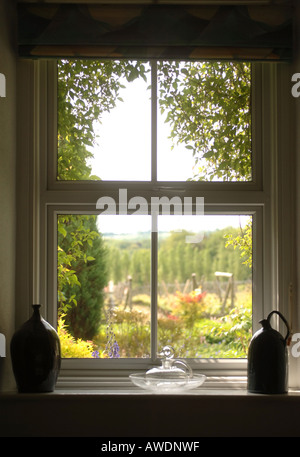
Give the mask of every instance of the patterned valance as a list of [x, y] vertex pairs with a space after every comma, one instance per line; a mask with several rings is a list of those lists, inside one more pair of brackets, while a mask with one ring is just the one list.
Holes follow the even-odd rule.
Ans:
[[127, 4], [103, 4], [19, 3], [18, 8], [18, 47], [20, 56], [34, 58], [59, 58], [64, 57], [99, 58], [180, 59], [222, 59], [274, 61], [290, 60], [292, 56], [293, 38], [293, 11], [291, 6], [277, 5], [250, 6], [246, 5], [199, 5], [153, 4], [149, 5]]

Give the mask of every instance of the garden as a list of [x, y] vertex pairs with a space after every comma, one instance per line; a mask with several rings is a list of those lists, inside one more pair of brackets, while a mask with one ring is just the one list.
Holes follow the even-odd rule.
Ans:
[[[220, 277], [215, 273], [212, 281], [207, 281], [202, 277], [202, 284], [198, 285], [196, 275], [192, 273], [185, 283], [174, 282], [170, 284], [162, 281], [158, 284], [157, 315], [155, 324], [157, 328], [158, 348], [170, 344], [174, 349], [177, 357], [198, 358], [239, 358], [246, 357], [252, 329], [252, 279], [235, 280], [234, 275], [219, 272]], [[90, 317], [85, 306], [78, 308], [83, 303], [81, 285], [75, 291], [73, 286], [73, 294], [78, 298], [75, 304], [59, 315], [58, 330], [61, 341], [63, 357], [129, 358], [131, 357], [150, 357], [151, 311], [150, 285], [143, 283], [144, 278], [139, 274], [140, 284], [136, 284], [131, 275], [114, 285], [114, 280], [108, 281], [101, 296], [103, 302], [99, 313], [101, 317], [92, 333], [87, 330]], [[120, 252], [129, 260], [127, 249], [131, 250], [131, 258], [134, 258], [132, 242], [126, 244], [123, 239], [123, 248], [118, 251], [118, 264], [122, 265]], [[209, 234], [201, 247], [203, 256], [210, 237], [216, 242], [216, 234]], [[84, 288], [87, 274], [81, 275], [81, 282]], [[140, 271], [141, 265], [132, 261], [132, 266]], [[95, 315], [91, 301], [89, 307], [89, 314]], [[218, 235], [223, 244], [225, 250], [224, 234]], [[235, 251], [232, 245], [228, 255], [232, 257]], [[139, 258], [146, 262], [147, 256], [143, 255]], [[248, 276], [251, 271], [248, 267], [244, 266], [248, 271]], [[109, 277], [114, 277], [111, 269]], [[242, 278], [242, 268], [239, 273]]]
[[[228, 358], [247, 357], [248, 346], [251, 336], [252, 316], [251, 284], [246, 284], [239, 287], [236, 293], [235, 308], [226, 307], [225, 313], [221, 313], [222, 304], [216, 294], [202, 292], [198, 289], [186, 294], [178, 292], [170, 297], [159, 297], [157, 325], [158, 333], [158, 343], [159, 349], [168, 344], [173, 347], [178, 357], [203, 358]], [[131, 310], [118, 307], [112, 310], [108, 326], [104, 322], [100, 327], [99, 332], [95, 339], [95, 343], [101, 347], [106, 346], [108, 356], [121, 357], [145, 357], [150, 355], [150, 297], [137, 295], [133, 301], [133, 305]]]

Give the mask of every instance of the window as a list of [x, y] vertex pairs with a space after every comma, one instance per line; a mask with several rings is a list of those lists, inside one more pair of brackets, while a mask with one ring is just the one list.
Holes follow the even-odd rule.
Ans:
[[[80, 89], [86, 89], [81, 71], [83, 63], [75, 60], [70, 62], [39, 62], [41, 128], [41, 181], [39, 225], [40, 243], [40, 269], [35, 269], [41, 288], [34, 293], [47, 304], [48, 320], [59, 323], [66, 336], [71, 322], [75, 336], [89, 342], [95, 325], [101, 324], [103, 332], [94, 340], [98, 346], [83, 343], [80, 352], [67, 354], [62, 367], [62, 379], [88, 375], [98, 379], [100, 366], [102, 375], [111, 376], [147, 367], [157, 361], [157, 353], [163, 344], [173, 344], [180, 357], [188, 358], [192, 367], [206, 373], [239, 375], [246, 373], [245, 351], [230, 338], [235, 319], [246, 318], [242, 323], [250, 336], [249, 321], [256, 330], [260, 318], [273, 308], [280, 284], [276, 279], [278, 234], [274, 227], [276, 219], [273, 172], [277, 157], [271, 154], [274, 127], [271, 115], [275, 85], [272, 68], [267, 65], [238, 64], [235, 68], [245, 68], [252, 85], [239, 88], [240, 105], [235, 104], [225, 123], [222, 109], [228, 109], [229, 101], [224, 97], [222, 107], [210, 103], [196, 107], [195, 95], [189, 99], [190, 118], [181, 118], [182, 110], [180, 103], [187, 103], [188, 86], [184, 84], [185, 77], [197, 81], [197, 65], [213, 69], [215, 78], [206, 84], [225, 93], [218, 81], [218, 67], [225, 77], [225, 63], [115, 62], [118, 71], [109, 60], [112, 79], [104, 78], [103, 100], [107, 103], [102, 112], [102, 124], [94, 123], [93, 110], [99, 109], [92, 99], [99, 96], [98, 92], [75, 93]], [[109, 131], [112, 141], [122, 139], [123, 157], [114, 158], [109, 168], [106, 159], [96, 165], [93, 132], [100, 134], [99, 157], [107, 154], [105, 134]], [[127, 90], [144, 95], [137, 97], [136, 103], [142, 102], [144, 116], [137, 116], [138, 107], [126, 116], [131, 121], [125, 129], [116, 118], [118, 109], [132, 109], [131, 103], [126, 103]], [[93, 290], [102, 302], [99, 323], [97, 307], [82, 319], [87, 326], [83, 332], [77, 310], [84, 310], [85, 295], [93, 295]], [[202, 126], [202, 144], [197, 144], [195, 108], [207, 115], [216, 110]], [[251, 230], [249, 249], [233, 248], [242, 229], [244, 243]], [[168, 206], [160, 206], [160, 212], [152, 212], [154, 198], [164, 199]], [[204, 198], [204, 216], [196, 213], [197, 198]], [[241, 294], [245, 306], [242, 314], [229, 313], [238, 307]], [[90, 61], [96, 75], [101, 62]], [[98, 203], [105, 203], [104, 209], [112, 214], [101, 214]], [[81, 86], [69, 76], [79, 74]], [[200, 332], [198, 323], [205, 317], [206, 321]], [[199, 242], [186, 242], [196, 235]], [[109, 126], [109, 118], [115, 114], [113, 125]], [[73, 91], [67, 92], [68, 84], [74, 84]], [[72, 136], [67, 133], [68, 124], [73, 129]], [[251, 267], [242, 264], [244, 260], [252, 262]], [[168, 120], [164, 124], [158, 119], [162, 116]], [[228, 142], [232, 153], [226, 156]], [[196, 219], [202, 228], [195, 230]], [[218, 301], [211, 301], [212, 294], [218, 297]], [[270, 163], [272, 168], [264, 167], [263, 163]], [[211, 292], [212, 285], [221, 288]], [[224, 341], [225, 325], [228, 339]], [[122, 306], [115, 307], [117, 299]], [[130, 319], [136, 318], [135, 327]], [[220, 135], [225, 130], [228, 136]]]

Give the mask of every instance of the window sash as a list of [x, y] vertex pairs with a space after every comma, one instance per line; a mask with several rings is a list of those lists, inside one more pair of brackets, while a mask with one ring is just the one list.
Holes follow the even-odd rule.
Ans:
[[[253, 246], [253, 260], [252, 279], [254, 286], [252, 292], [253, 312], [253, 320], [258, 323], [263, 317], [263, 305], [262, 298], [263, 286], [262, 282], [263, 248], [263, 241], [262, 237], [263, 229], [263, 210], [262, 205], [241, 206], [225, 204], [226, 206], [209, 205], [206, 207], [205, 214], [210, 215], [239, 215], [243, 214], [252, 216]], [[53, 305], [49, 309], [48, 319], [55, 325], [57, 321], [57, 217], [61, 214], [75, 214], [90, 215], [95, 214], [95, 210], [94, 206], [78, 205], [75, 208], [70, 205], [48, 205], [48, 243], [53, 249], [48, 254], [47, 302]], [[158, 252], [157, 233], [153, 231], [151, 238], [151, 319], [150, 323], [151, 333], [151, 354], [147, 364], [157, 362], [157, 356], [158, 351], [157, 344], [157, 288], [158, 284], [157, 277], [157, 258]], [[194, 357], [187, 359], [194, 369], [205, 361], [199, 362], [200, 359]], [[114, 361], [103, 359], [99, 362], [109, 366], [114, 366]], [[133, 359], [127, 358], [125, 364], [131, 365]]]
[[[63, 181], [57, 180], [57, 97], [51, 95], [47, 107], [47, 121], [51, 132], [56, 132], [55, 135], [48, 136], [48, 154], [46, 166], [47, 166], [47, 190], [64, 191], [67, 196], [67, 191], [90, 191], [97, 190], [100, 192], [109, 192], [117, 200], [115, 193], [116, 188], [127, 188], [129, 192], [137, 192], [138, 189], [140, 195], [146, 198], [150, 190], [152, 193], [176, 189], [178, 192], [183, 191], [187, 191], [192, 195], [195, 193], [209, 191], [235, 191], [262, 190], [263, 177], [261, 144], [259, 142], [261, 138], [261, 119], [259, 115], [253, 116], [253, 113], [260, 112], [261, 100], [261, 66], [257, 64], [252, 67], [252, 91], [251, 96], [252, 122], [251, 126], [252, 130], [252, 161], [251, 165], [252, 171], [252, 181], [232, 181], [222, 182], [214, 181], [210, 182], [206, 181], [166, 181], [157, 179], [158, 170], [157, 119], [158, 104], [157, 71], [157, 60], [150, 60], [151, 68], [151, 181], [133, 181], [109, 180], [93, 181], [67, 180]], [[47, 68], [48, 89], [56, 95], [57, 89], [57, 67], [56, 61], [48, 61]]]

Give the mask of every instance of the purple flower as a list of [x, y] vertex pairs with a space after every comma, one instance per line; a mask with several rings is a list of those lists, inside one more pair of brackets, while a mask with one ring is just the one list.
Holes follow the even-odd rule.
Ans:
[[119, 346], [117, 342], [115, 341], [112, 346], [111, 351], [109, 353], [109, 357], [112, 358], [119, 358], [120, 356], [119, 350]]

